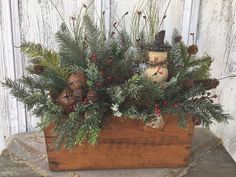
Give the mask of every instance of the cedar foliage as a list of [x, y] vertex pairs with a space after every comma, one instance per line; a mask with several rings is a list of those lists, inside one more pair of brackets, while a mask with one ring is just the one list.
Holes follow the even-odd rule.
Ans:
[[[40, 127], [45, 129], [51, 122], [56, 125], [54, 131], [57, 136], [56, 142], [59, 149], [63, 143], [67, 148], [71, 148], [86, 141], [95, 145], [104, 118], [112, 116], [106, 116], [112, 114], [116, 116], [127, 116], [134, 119], [140, 119], [146, 122], [154, 118], [156, 114], [154, 110], [156, 105], [159, 105], [162, 114], [177, 114], [179, 117], [180, 126], [186, 126], [186, 114], [191, 114], [201, 119], [203, 125], [207, 126], [216, 121], [219, 122], [228, 121], [229, 115], [224, 113], [221, 105], [212, 102], [213, 97], [206, 93], [206, 89], [201, 83], [189, 88], [183, 87], [183, 81], [191, 79], [205, 79], [209, 78], [209, 71], [212, 60], [210, 56], [197, 57], [188, 54], [187, 47], [183, 42], [174, 40], [179, 34], [175, 31], [173, 34], [173, 48], [168, 57], [168, 68], [170, 77], [168, 81], [163, 83], [156, 83], [149, 80], [144, 76], [144, 70], [139, 66], [146, 61], [146, 52], [143, 47], [149, 39], [145, 39], [145, 35], [149, 38], [151, 34], [144, 35], [143, 30], [135, 36], [139, 35], [140, 41], [140, 45], [138, 45], [131, 40], [129, 35], [123, 30], [119, 31], [116, 37], [110, 35], [106, 37], [103, 29], [99, 28], [93, 21], [90, 16], [85, 13], [84, 16], [76, 19], [73, 32], [63, 23], [55, 36], [59, 46], [59, 51], [58, 53], [31, 42], [23, 42], [21, 46], [22, 52], [29, 56], [31, 62], [27, 69], [28, 74], [15, 81], [7, 78], [2, 82], [3, 86], [9, 88], [12, 95], [16, 97], [26, 105], [36, 116], [41, 117]], [[96, 103], [80, 101], [76, 104], [75, 111], [65, 115], [63, 108], [58, 103], [56, 99], [61, 91], [68, 87], [68, 76], [77, 71], [81, 71], [85, 73], [87, 77], [88, 90], [93, 89], [99, 94], [99, 99]], [[42, 66], [44, 69], [42, 73], [34, 73], [34, 67], [36, 64]]]

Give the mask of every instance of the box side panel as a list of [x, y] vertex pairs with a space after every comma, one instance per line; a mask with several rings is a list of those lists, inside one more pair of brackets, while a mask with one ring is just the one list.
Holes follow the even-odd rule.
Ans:
[[47, 147], [50, 170], [64, 170], [87, 169], [99, 169], [122, 168], [133, 168], [156, 167], [178, 167], [187, 165], [189, 157], [193, 131], [194, 127], [191, 118], [188, 119], [188, 125], [186, 129], [179, 128], [177, 118], [173, 116], [165, 116], [166, 126], [162, 129], [155, 129], [145, 126], [143, 122], [138, 120], [133, 120], [125, 118], [113, 118], [107, 119], [99, 136], [99, 140], [98, 144], [94, 146], [86, 144], [76, 147], [71, 151], [63, 149], [59, 151], [54, 150], [53, 148], [49, 149], [49, 144], [51, 144], [53, 137], [51, 133], [52, 126], [44, 131]]
[[188, 162], [190, 150], [190, 145], [158, 145], [132, 144], [99, 144], [101, 145], [90, 147], [84, 146], [77, 148], [72, 151], [63, 151], [55, 152], [57, 151], [52, 151], [48, 153], [49, 161], [49, 166], [51, 170], [64, 170], [87, 169], [101, 169], [124, 168], [137, 168], [160, 167], [174, 167], [187, 166]]

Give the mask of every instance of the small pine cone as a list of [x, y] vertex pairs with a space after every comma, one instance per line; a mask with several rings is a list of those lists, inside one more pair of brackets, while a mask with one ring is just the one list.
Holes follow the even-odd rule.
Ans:
[[87, 94], [87, 99], [93, 103], [97, 102], [98, 98], [98, 95], [96, 91], [94, 90], [90, 90]]
[[45, 67], [41, 65], [37, 64], [35, 65], [34, 65], [33, 69], [34, 73], [39, 75], [43, 73], [45, 69]]
[[206, 79], [202, 80], [196, 80], [194, 81], [195, 85], [197, 85], [202, 84], [205, 89], [208, 90], [216, 88], [219, 84], [219, 80], [215, 79]]
[[190, 45], [187, 50], [190, 55], [193, 55], [197, 53], [198, 52], [198, 48], [197, 45], [193, 45], [195, 44], [191, 45]]
[[180, 35], [178, 36], [176, 36], [174, 40], [176, 43], [180, 42], [182, 40], [182, 36]]
[[210, 90], [216, 88], [219, 84], [219, 80], [215, 79], [205, 79], [201, 80], [187, 80], [183, 82], [183, 86], [186, 88], [190, 88], [194, 86], [196, 86], [202, 84], [202, 85], [206, 90]]
[[192, 119], [195, 126], [197, 126], [201, 124], [201, 119], [197, 117], [193, 117], [193, 119]]

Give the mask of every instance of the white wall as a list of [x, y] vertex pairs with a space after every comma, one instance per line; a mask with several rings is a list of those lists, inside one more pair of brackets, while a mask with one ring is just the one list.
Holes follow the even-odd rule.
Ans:
[[[161, 29], [167, 29], [166, 39], [170, 41], [173, 29], [176, 28], [181, 31], [185, 42], [189, 44], [189, 33], [194, 32], [197, 36], [196, 40], [199, 47], [199, 53], [201, 56], [205, 51], [215, 58], [212, 68], [212, 77], [221, 78], [232, 74], [236, 74], [236, 41], [235, 14], [236, 10], [235, 8], [236, 0], [218, 0], [214, 1], [200, 0], [172, 0], [169, 8], [167, 12], [167, 16]], [[18, 49], [12, 46], [18, 46], [22, 40], [39, 42], [48, 47], [56, 49], [56, 44], [53, 35], [57, 30], [62, 20], [53, 6], [48, 0], [11, 0], [7, 1], [0, 1], [0, 81], [6, 76], [13, 78], [19, 78], [23, 73], [23, 69], [27, 61], [22, 55]], [[0, 87], [0, 149], [3, 147], [5, 138], [12, 134], [33, 129], [36, 123], [36, 119], [30, 115], [16, 99], [9, 96], [8, 91]], [[216, 92], [219, 96], [218, 101], [224, 104], [226, 110], [235, 118], [228, 125], [219, 124], [212, 126], [212, 130], [219, 136], [223, 138], [225, 147], [236, 160], [236, 135], [234, 128], [236, 125], [236, 83], [234, 78], [222, 81]], [[107, 30], [114, 23], [114, 17], [118, 20], [127, 10], [129, 13], [125, 20], [125, 25], [129, 30], [132, 9], [140, 0], [94, 0], [93, 6], [99, 15], [104, 9], [106, 13]], [[69, 23], [69, 17], [76, 15], [83, 3], [88, 4], [93, 0], [52, 0], [55, 4], [66, 22]], [[157, 0], [161, 19], [169, 0]]]
[[[198, 27], [197, 30], [197, 43], [200, 50], [200, 54], [207, 53], [214, 58], [211, 72], [213, 77], [218, 78], [222, 78], [227, 76], [236, 74], [236, 23], [235, 25], [236, 17], [235, 15], [236, 11], [236, 0], [218, 0], [214, 1], [202, 0], [200, 6]], [[226, 79], [221, 81], [220, 85], [216, 91], [217, 95], [219, 96], [217, 101], [224, 105], [224, 109], [232, 115], [233, 119], [227, 124], [217, 124], [212, 126], [212, 130], [215, 134], [223, 139], [224, 145], [231, 155], [236, 161], [236, 93], [236, 77], [231, 79]]]
[[[53, 35], [57, 30], [62, 21], [56, 10], [50, 2], [49, 0], [1, 0], [0, 3], [0, 78], [1, 82], [5, 77], [10, 77], [14, 79], [18, 78], [23, 75], [25, 64], [26, 66], [27, 61], [21, 53], [19, 48], [16, 47], [20, 45], [20, 41], [31, 41], [41, 43], [47, 47], [56, 49], [56, 43]], [[29, 112], [27, 112], [23, 105], [10, 95], [9, 94], [9, 90], [3, 89], [0, 85], [0, 150], [4, 147], [6, 137], [16, 133], [33, 130], [36, 127], [37, 119], [31, 116]], [[89, 4], [92, 0], [51, 0], [55, 4], [67, 23], [69, 23], [70, 17], [76, 15], [83, 4]]]

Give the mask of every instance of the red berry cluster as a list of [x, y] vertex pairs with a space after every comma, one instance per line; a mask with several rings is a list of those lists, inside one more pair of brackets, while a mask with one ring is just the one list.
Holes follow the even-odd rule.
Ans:
[[154, 110], [155, 114], [158, 116], [160, 116], [161, 111], [159, 106], [160, 105], [156, 104]]

